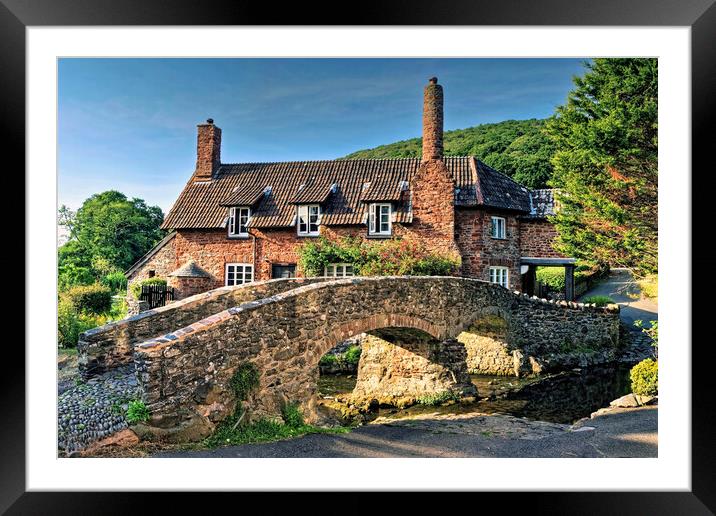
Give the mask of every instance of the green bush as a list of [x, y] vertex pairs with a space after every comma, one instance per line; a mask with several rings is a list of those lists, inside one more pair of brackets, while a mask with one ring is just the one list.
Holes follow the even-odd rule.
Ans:
[[582, 299], [582, 302], [586, 304], [594, 304], [599, 307], [603, 307], [609, 304], [615, 304], [614, 300], [607, 296], [599, 295], [589, 296]]
[[[565, 269], [562, 267], [538, 267], [536, 271], [536, 278], [539, 283], [546, 286], [553, 291], [563, 291], [565, 288]], [[577, 268], [574, 273], [574, 277], [575, 285], [582, 282], [587, 281], [592, 274], [591, 270], [581, 270]]]
[[635, 365], [630, 371], [631, 387], [634, 394], [646, 396], [656, 396], [658, 393], [658, 362], [650, 358], [642, 361]]
[[64, 348], [72, 348], [76, 347], [81, 330], [80, 321], [77, 313], [72, 304], [67, 300], [61, 300], [58, 305], [58, 346]]
[[126, 289], [127, 283], [127, 279], [123, 272], [119, 271], [115, 271], [107, 274], [102, 277], [101, 282], [104, 285], [110, 288], [113, 293]]
[[362, 348], [359, 346], [353, 345], [348, 348], [344, 354], [344, 360], [348, 363], [357, 365], [360, 359]]
[[126, 316], [126, 303], [116, 308], [113, 306], [112, 310], [108, 313], [102, 314], [97, 314], [82, 312], [78, 311], [67, 296], [61, 295], [58, 304], [58, 347], [67, 349], [76, 347], [81, 333], [105, 324], [113, 320], [117, 320]]
[[302, 413], [298, 404], [296, 403], [287, 403], [282, 409], [282, 417], [284, 424], [291, 428], [297, 429], [304, 426], [304, 421]]
[[147, 285], [161, 285], [166, 286], [168, 281], [164, 278], [158, 277], [152, 277], [132, 283], [129, 288], [135, 299], [138, 299], [141, 293], [142, 286]]
[[133, 424], [141, 422], [145, 422], [149, 420], [150, 416], [150, 412], [142, 400], [134, 400], [129, 402], [127, 411], [125, 416], [128, 423]]
[[538, 267], [536, 273], [536, 278], [538, 282], [556, 291], [560, 291], [565, 289], [565, 272], [563, 267]]
[[319, 365], [327, 366], [331, 366], [338, 363], [339, 361], [338, 357], [332, 353], [328, 353], [328, 354], [323, 355], [319, 361]]
[[83, 285], [72, 287], [63, 293], [62, 297], [70, 302], [78, 313], [104, 314], [110, 310], [112, 301], [111, 292], [108, 287], [98, 284], [91, 285]]

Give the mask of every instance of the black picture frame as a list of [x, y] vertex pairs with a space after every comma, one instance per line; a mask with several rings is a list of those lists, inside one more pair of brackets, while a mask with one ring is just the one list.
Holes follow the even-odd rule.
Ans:
[[[567, 514], [712, 514], [716, 509], [716, 493], [714, 476], [716, 462], [714, 398], [709, 380], [715, 363], [713, 338], [708, 335], [709, 328], [696, 322], [707, 321], [713, 305], [709, 300], [716, 260], [711, 248], [710, 208], [715, 185], [711, 149], [716, 141], [716, 37], [716, 0], [541, 0], [459, 1], [443, 2], [419, 0], [365, 3], [338, 10], [337, 3], [287, 3], [278, 8], [273, 3], [199, 0], [0, 0], [0, 123], [2, 155], [6, 170], [25, 170], [25, 132], [25, 29], [32, 26], [95, 25], [422, 25], [691, 26], [692, 118], [692, 173], [680, 171], [692, 187], [692, 300], [692, 330], [692, 490], [688, 492], [552, 493], [481, 493], [477, 511], [509, 498], [508, 508], [538, 513]], [[0, 511], [9, 514], [106, 514], [133, 513], [147, 506], [138, 493], [51, 493], [25, 492], [25, 353], [15, 342], [14, 349], [4, 348], [4, 362], [12, 361], [13, 367], [5, 367], [0, 377], [3, 421], [0, 425]], [[177, 493], [159, 495], [166, 511], [178, 504], [189, 510], [192, 501], [207, 509], [206, 503]], [[211, 506], [217, 509], [229, 503], [225, 496], [212, 495]], [[12, 261], [15, 272], [25, 261], [14, 252]], [[25, 211], [18, 207], [12, 210], [14, 217]], [[410, 506], [401, 498], [401, 510]], [[346, 498], [341, 505], [350, 506], [352, 502]]]

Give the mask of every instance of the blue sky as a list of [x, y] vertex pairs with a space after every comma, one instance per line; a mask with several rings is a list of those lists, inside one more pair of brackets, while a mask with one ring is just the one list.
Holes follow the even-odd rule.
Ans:
[[421, 136], [422, 89], [430, 76], [437, 76], [445, 91], [445, 130], [511, 119], [541, 118], [551, 115], [573, 87], [572, 77], [583, 73], [582, 59], [104, 59], [61, 59], [59, 63], [59, 203], [77, 209], [88, 196], [112, 188], [132, 197], [139, 197], [167, 212], [193, 171], [196, 155], [196, 125], [211, 117], [223, 131], [222, 161], [226, 163], [340, 158], [352, 151]]

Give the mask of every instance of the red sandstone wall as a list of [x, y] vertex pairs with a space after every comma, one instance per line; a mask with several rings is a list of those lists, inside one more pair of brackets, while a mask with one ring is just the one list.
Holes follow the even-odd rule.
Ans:
[[520, 247], [522, 256], [527, 257], [545, 257], [560, 258], [565, 256], [554, 250], [552, 245], [557, 236], [557, 231], [554, 225], [548, 221], [544, 220], [536, 220], [534, 221], [520, 220]]
[[[408, 226], [393, 224], [394, 237], [412, 235], [424, 241], [431, 249], [443, 252], [454, 244], [444, 234], [452, 229], [463, 261], [461, 275], [489, 281], [489, 266], [506, 266], [510, 268], [510, 289], [521, 290], [521, 280], [519, 262], [521, 256], [544, 257], [562, 257], [550, 246], [557, 233], [554, 226], [546, 221], [520, 221], [513, 215], [476, 209], [460, 209], [455, 211], [451, 203], [439, 197], [447, 194], [446, 182], [442, 180], [439, 171], [431, 169], [426, 179], [434, 188], [419, 189], [414, 207], [415, 224]], [[225, 228], [208, 230], [179, 230], [177, 236], [136, 272], [131, 278], [132, 282], [148, 277], [148, 270], [154, 270], [157, 276], [163, 277], [191, 259], [213, 276], [205, 289], [217, 288], [224, 285], [225, 263], [254, 263], [253, 239], [228, 239]], [[308, 237], [298, 237], [294, 228], [254, 230], [256, 237], [255, 281], [271, 279], [271, 263], [298, 263], [297, 246], [306, 241]], [[321, 227], [321, 234], [331, 238], [347, 236], [367, 237], [367, 227], [361, 226]], [[490, 218], [493, 214], [506, 217], [507, 223], [507, 240], [497, 240], [490, 237]], [[450, 213], [455, 214], [454, 222], [450, 220]], [[303, 276], [299, 266], [297, 276]], [[195, 289], [191, 288], [187, 290], [196, 293]]]
[[440, 252], [452, 251], [459, 252], [454, 238], [455, 230], [454, 183], [450, 174], [442, 160], [431, 160], [422, 163], [413, 181], [412, 190], [413, 194], [412, 201], [413, 222], [410, 227], [409, 232], [425, 242], [429, 249]]
[[176, 256], [177, 268], [192, 259], [202, 268], [212, 275], [212, 282], [210, 288], [215, 288], [224, 286], [225, 263], [253, 263], [252, 239], [228, 239], [226, 229], [206, 229], [204, 230], [179, 230], [175, 239]]
[[[519, 222], [515, 215], [476, 209], [456, 210], [456, 240], [462, 255], [462, 267], [461, 274], [466, 277], [470, 277], [489, 281], [489, 266], [502, 266], [509, 267], [509, 285], [511, 290], [521, 290]], [[506, 239], [494, 239], [491, 235], [491, 219], [493, 215], [506, 218]]]

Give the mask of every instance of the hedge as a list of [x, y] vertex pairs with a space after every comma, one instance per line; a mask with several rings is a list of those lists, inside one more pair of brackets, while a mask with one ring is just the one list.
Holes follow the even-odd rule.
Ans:
[[79, 314], [67, 297], [59, 300], [58, 309], [58, 345], [62, 348], [76, 348], [80, 334], [88, 330], [104, 324], [108, 321], [109, 317], [105, 315]]
[[111, 307], [111, 289], [106, 286], [97, 284], [82, 286], [76, 286], [69, 289], [62, 294], [62, 297], [68, 301], [73, 306], [75, 310], [82, 313], [103, 314], [109, 311]]
[[145, 285], [161, 285], [166, 286], [168, 281], [164, 278], [158, 277], [152, 277], [132, 283], [130, 286], [130, 290], [133, 295], [135, 299], [138, 299], [141, 293], [141, 287]]

